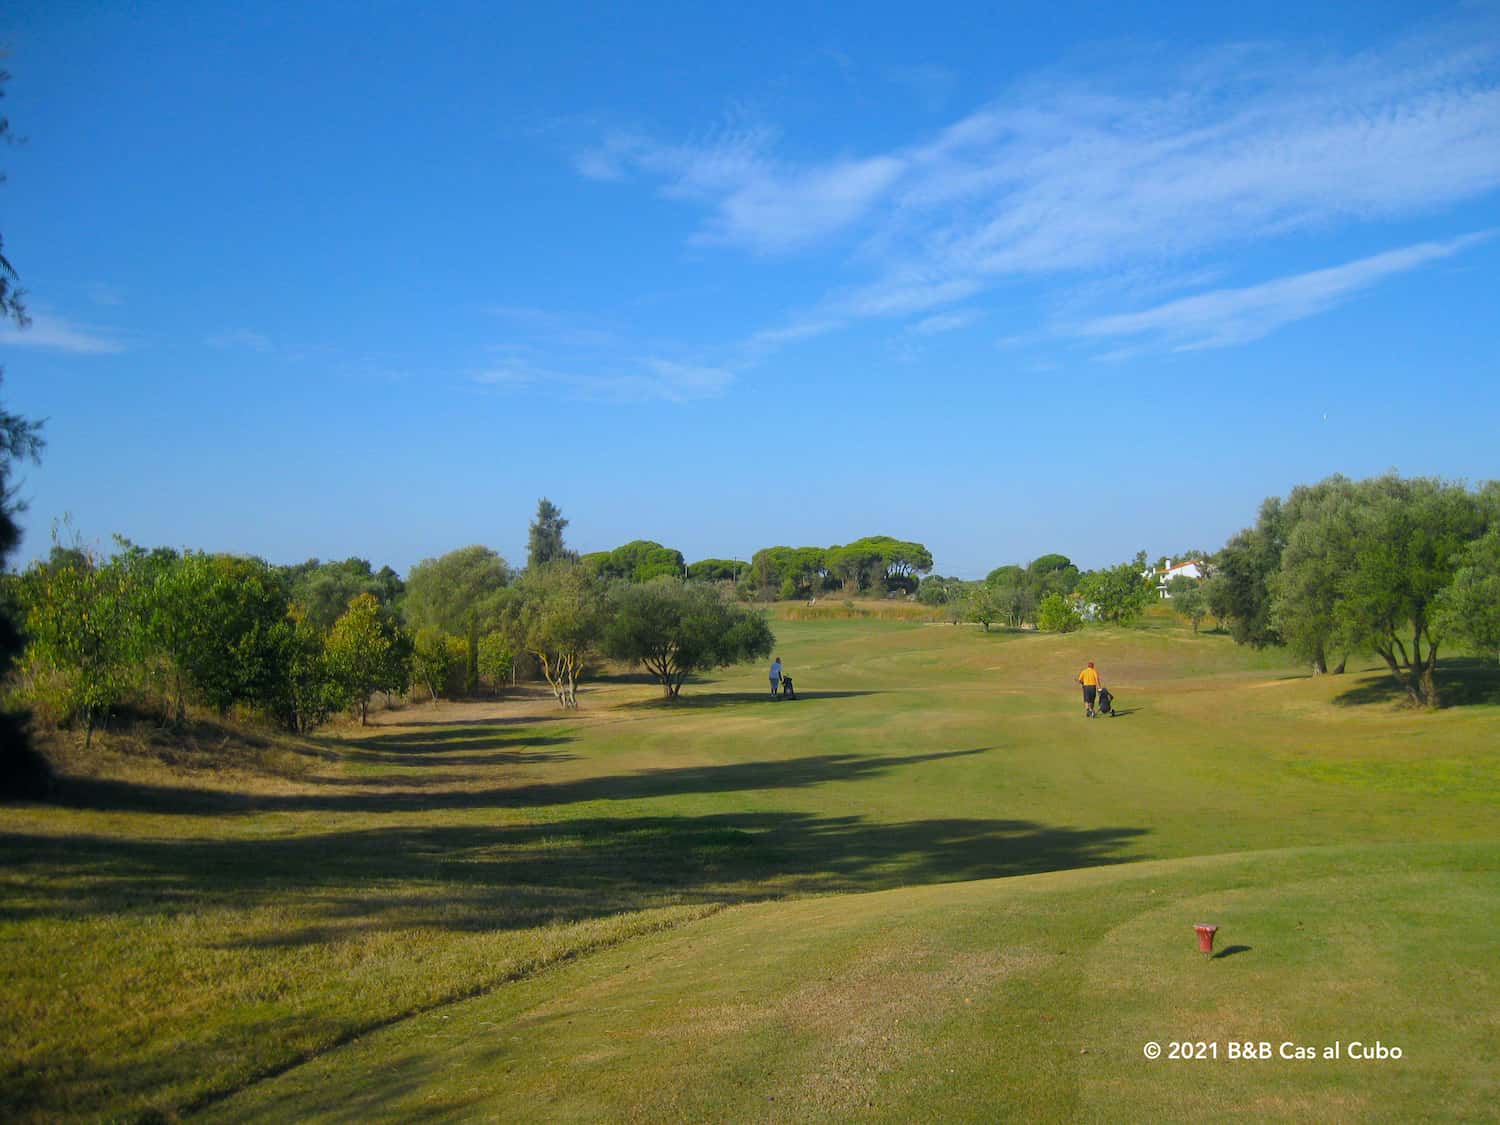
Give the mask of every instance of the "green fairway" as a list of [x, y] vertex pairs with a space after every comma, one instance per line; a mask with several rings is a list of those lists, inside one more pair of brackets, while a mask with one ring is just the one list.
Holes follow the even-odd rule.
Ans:
[[[759, 665], [686, 686], [675, 704], [632, 675], [586, 683], [579, 713], [556, 712], [544, 696], [382, 714], [379, 726], [289, 747], [301, 766], [278, 774], [170, 770], [117, 756], [68, 786], [63, 806], [8, 806], [0, 814], [1, 1117], [129, 1117], [146, 1109], [233, 1118], [884, 1119], [1482, 1119], [1494, 1113], [1500, 1006], [1500, 677], [1477, 661], [1453, 664], [1455, 707], [1431, 714], [1399, 709], [1373, 664], [1313, 680], [1284, 661], [1154, 617], [1146, 628], [1047, 635], [874, 619], [776, 621], [778, 647], [801, 698], [772, 703]], [[1403, 1050], [1399, 1060], [1228, 1060], [1230, 1041], [1314, 1047], [1374, 1041]], [[1096, 660], [1122, 714], [1086, 721], [1073, 677], [1085, 659]], [[1219, 1059], [1145, 1059], [1146, 1043], [1214, 1042]], [[1192, 924], [1218, 923], [1220, 957], [1197, 954]]]

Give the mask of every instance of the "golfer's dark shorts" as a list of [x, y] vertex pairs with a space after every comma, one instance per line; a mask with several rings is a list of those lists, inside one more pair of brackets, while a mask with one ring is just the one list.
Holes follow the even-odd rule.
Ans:
[[1083, 685], [1083, 698], [1087, 706], [1091, 706], [1095, 703], [1097, 688], [1095, 685]]

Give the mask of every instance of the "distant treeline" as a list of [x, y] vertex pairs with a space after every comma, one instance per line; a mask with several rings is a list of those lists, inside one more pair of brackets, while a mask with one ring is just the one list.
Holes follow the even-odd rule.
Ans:
[[487, 546], [473, 545], [418, 563], [405, 578], [361, 559], [276, 566], [255, 558], [119, 544], [109, 558], [79, 545], [56, 545], [47, 559], [0, 581], [0, 611], [23, 628], [24, 652], [10, 679], [10, 695], [49, 722], [81, 725], [86, 737], [124, 703], [177, 721], [189, 706], [252, 712], [292, 730], [307, 731], [343, 710], [364, 717], [372, 696], [419, 689], [433, 699], [498, 691], [519, 674], [546, 679], [561, 706], [576, 707], [578, 682], [601, 656], [647, 668], [672, 698], [691, 673], [769, 654], [774, 642], [767, 620], [745, 601], [838, 596], [907, 597], [957, 621], [1064, 632], [1095, 622], [1127, 625], [1162, 595], [1195, 627], [1211, 615], [1242, 644], [1285, 646], [1319, 671], [1340, 671], [1352, 653], [1377, 654], [1414, 704], [1439, 704], [1437, 652], [1452, 642], [1500, 655], [1500, 482], [1478, 487], [1390, 475], [1357, 482], [1337, 476], [1263, 503], [1257, 520], [1216, 552], [1180, 551], [1194, 576], [1165, 580], [1164, 558], [1149, 566], [1145, 552], [1114, 566], [1083, 572], [1062, 553], [995, 568], [980, 582], [932, 575], [933, 557], [923, 544], [877, 535], [834, 547], [768, 547], [746, 562], [714, 558], [687, 565], [680, 552], [646, 539], [581, 557], [565, 547], [561, 512], [544, 499], [530, 533], [527, 566], [517, 571]]
[[82, 727], [86, 741], [122, 705], [158, 715], [164, 724], [182, 720], [189, 705], [261, 716], [292, 731], [309, 731], [339, 711], [352, 710], [363, 722], [373, 695], [405, 693], [416, 684], [434, 699], [502, 690], [521, 664], [550, 684], [560, 706], [577, 706], [577, 683], [600, 656], [646, 667], [672, 698], [690, 673], [769, 654], [774, 639], [763, 615], [739, 604], [729, 591], [653, 565], [663, 548], [638, 544], [581, 559], [563, 544], [561, 513], [544, 499], [533, 527], [528, 566], [517, 572], [487, 546], [468, 546], [416, 564], [404, 581], [388, 566], [377, 571], [364, 559], [276, 566], [256, 558], [163, 548], [146, 549], [120, 539], [109, 558], [81, 545], [55, 545], [48, 558], [0, 581], [5, 606], [22, 626], [25, 647], [9, 688], [12, 698], [32, 708], [43, 722]]

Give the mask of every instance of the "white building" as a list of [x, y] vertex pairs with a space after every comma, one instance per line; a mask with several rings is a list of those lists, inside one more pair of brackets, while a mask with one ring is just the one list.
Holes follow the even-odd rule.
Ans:
[[1154, 567], [1146, 573], [1145, 578], [1153, 577], [1157, 578], [1156, 587], [1161, 598], [1169, 598], [1168, 585], [1175, 577], [1186, 577], [1201, 581], [1204, 577], [1204, 561], [1199, 559], [1185, 560], [1174, 565], [1171, 559], [1167, 559], [1165, 568], [1158, 572]]

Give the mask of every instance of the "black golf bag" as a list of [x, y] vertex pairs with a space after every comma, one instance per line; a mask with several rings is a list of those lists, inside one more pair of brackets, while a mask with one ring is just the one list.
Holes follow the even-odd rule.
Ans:
[[790, 676], [783, 675], [781, 682], [782, 694], [784, 698], [796, 699], [793, 682]]
[[1113, 696], [1106, 688], [1101, 685], [1098, 692], [1096, 709], [1098, 714], [1114, 716], [1112, 705]]

